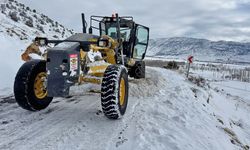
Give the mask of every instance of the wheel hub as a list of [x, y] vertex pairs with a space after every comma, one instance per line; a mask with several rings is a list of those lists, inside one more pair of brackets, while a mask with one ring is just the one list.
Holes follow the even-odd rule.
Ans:
[[124, 78], [121, 78], [120, 85], [120, 95], [119, 99], [121, 107], [123, 104], [124, 106], [125, 98], [125, 91], [126, 93], [125, 88], [125, 82]]
[[35, 95], [38, 99], [42, 99], [46, 97], [47, 96], [47, 92], [46, 83], [47, 76], [45, 72], [42, 72], [38, 74], [35, 79], [34, 84], [34, 91]]

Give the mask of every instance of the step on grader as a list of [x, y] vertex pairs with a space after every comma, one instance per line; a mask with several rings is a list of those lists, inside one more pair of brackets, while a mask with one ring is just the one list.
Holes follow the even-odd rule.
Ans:
[[[111, 119], [117, 119], [124, 115], [128, 102], [128, 95], [129, 91], [128, 76], [138, 79], [145, 78], [145, 63], [143, 60], [145, 56], [149, 38], [149, 28], [134, 22], [132, 16], [119, 17], [117, 13], [110, 17], [106, 16], [91, 16], [90, 19], [89, 33], [86, 33], [87, 23], [84, 14], [82, 14], [83, 29], [83, 33], [77, 33], [64, 40], [52, 40], [42, 37], [37, 37], [22, 55], [22, 59], [26, 62], [20, 68], [16, 75], [14, 86], [14, 93], [16, 101], [21, 107], [27, 110], [34, 111], [45, 109], [51, 102], [54, 97], [65, 97], [69, 96], [69, 90], [71, 86], [86, 83], [92, 83], [101, 84], [101, 104], [104, 115]], [[33, 53], [40, 55], [42, 59], [34, 59], [29, 55]], [[41, 47], [47, 47], [44, 52], [39, 51]], [[97, 34], [93, 34], [94, 30]]]

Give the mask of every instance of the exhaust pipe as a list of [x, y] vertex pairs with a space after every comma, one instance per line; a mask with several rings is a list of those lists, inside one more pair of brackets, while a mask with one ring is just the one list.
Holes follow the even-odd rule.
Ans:
[[86, 33], [86, 24], [85, 15], [86, 14], [82, 13], [82, 21], [83, 29], [83, 33]]

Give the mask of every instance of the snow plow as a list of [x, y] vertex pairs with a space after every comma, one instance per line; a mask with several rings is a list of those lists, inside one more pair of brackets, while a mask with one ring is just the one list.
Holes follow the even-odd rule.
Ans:
[[[133, 17], [129, 16], [121, 17], [116, 14], [111, 17], [105, 16], [90, 16], [90, 22], [89, 33], [86, 33], [87, 25], [84, 14], [82, 14], [83, 28], [83, 33], [77, 33], [64, 40], [52, 40], [42, 37], [36, 37], [32, 44], [26, 50], [22, 55], [22, 59], [26, 62], [20, 68], [16, 75], [14, 86], [14, 93], [16, 101], [21, 107], [27, 110], [34, 111], [45, 109], [51, 102], [54, 97], [69, 97], [69, 87], [86, 83], [101, 84], [101, 103], [103, 112], [105, 116], [111, 119], [118, 119], [124, 115], [128, 104], [128, 95], [129, 91], [128, 76], [138, 79], [145, 78], [145, 63], [143, 60], [145, 56], [149, 38], [149, 28], [138, 24], [133, 21]], [[34, 54], [42, 55], [42, 59], [33, 59], [29, 54]], [[41, 52], [39, 47], [46, 47], [45, 51]], [[97, 32], [99, 34], [93, 34], [93, 31]]]

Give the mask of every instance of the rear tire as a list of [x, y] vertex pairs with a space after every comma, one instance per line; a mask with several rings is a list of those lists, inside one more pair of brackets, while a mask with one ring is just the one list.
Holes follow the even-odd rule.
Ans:
[[108, 66], [104, 74], [104, 75], [101, 88], [101, 99], [102, 109], [106, 117], [110, 119], [117, 119], [124, 115], [127, 107], [128, 99], [128, 89], [129, 91], [128, 82], [128, 74], [126, 68], [123, 66], [115, 65], [112, 65]]
[[[32, 60], [23, 64], [19, 70], [15, 78], [14, 89], [14, 94], [16, 101], [20, 107], [21, 106], [24, 109], [32, 111], [40, 110], [44, 109], [49, 105], [53, 98], [51, 97], [47, 97], [47, 92], [45, 86], [44, 88], [45, 81], [44, 76], [46, 79], [46, 62], [41, 60]], [[37, 91], [34, 90], [38, 88], [34, 86], [37, 84], [37, 79], [38, 80], [43, 83], [39, 84], [43, 86], [39, 89], [44, 89], [37, 92]], [[43, 75], [42, 76], [42, 77], [39, 76]]]
[[133, 78], [137, 79], [145, 78], [145, 62], [143, 61], [136, 61], [134, 66], [130, 69], [129, 73], [130, 77], [135, 77]]

